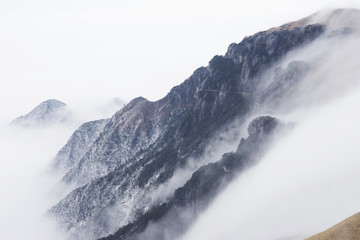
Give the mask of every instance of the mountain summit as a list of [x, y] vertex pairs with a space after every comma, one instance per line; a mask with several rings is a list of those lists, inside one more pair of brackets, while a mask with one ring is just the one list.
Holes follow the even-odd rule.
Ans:
[[9, 124], [13, 125], [25, 127], [43, 127], [55, 124], [60, 123], [66, 122], [70, 117], [70, 113], [67, 108], [66, 104], [62, 102], [55, 99], [50, 99], [43, 102], [36, 107], [30, 112], [25, 115], [18, 117]]

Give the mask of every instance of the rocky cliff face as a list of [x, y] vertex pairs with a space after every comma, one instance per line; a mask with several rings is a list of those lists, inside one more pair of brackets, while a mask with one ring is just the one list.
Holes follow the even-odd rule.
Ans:
[[[73, 161], [73, 166], [62, 179], [66, 182], [80, 186], [49, 210], [49, 214], [55, 217], [65, 229], [71, 232], [74, 238], [85, 239], [95, 239], [113, 233], [120, 228], [110, 239], [130, 239], [147, 228], [149, 221], [161, 221], [176, 207], [180, 206], [195, 214], [205, 208], [214, 195], [244, 168], [257, 160], [257, 152], [261, 155], [259, 149], [264, 149], [267, 136], [278, 122], [272, 118], [264, 117], [253, 121], [249, 128], [249, 137], [241, 142], [237, 150], [224, 155], [220, 161], [202, 167], [195, 164], [196, 168], [185, 182], [164, 192], [164, 188], [175, 175], [177, 170], [187, 168], [190, 159], [199, 159], [204, 153], [205, 148], [212, 138], [229, 124], [237, 119], [241, 126], [257, 106], [276, 106], [281, 99], [295, 89], [296, 85], [312, 67], [303, 61], [293, 61], [284, 68], [278, 68], [271, 75], [273, 79], [265, 84], [260, 76], [290, 51], [307, 44], [320, 37], [326, 30], [326, 26], [319, 24], [310, 24], [303, 20], [301, 22], [259, 33], [244, 39], [240, 44], [231, 44], [225, 56], [216, 56], [209, 62], [209, 66], [197, 69], [190, 78], [180, 85], [173, 88], [166, 97], [155, 102], [151, 102], [143, 98], [136, 98], [113, 116], [93, 143], [78, 161]], [[165, 237], [160, 232], [160, 239]]]
[[242, 69], [237, 76], [237, 84], [243, 85], [241, 89], [245, 91], [254, 91], [259, 83], [260, 82], [247, 80], [255, 78], [253, 77], [267, 66], [277, 61], [295, 47], [312, 41], [316, 38], [325, 30], [325, 26], [321, 25], [307, 25], [305, 26], [297, 27], [289, 29], [260, 32], [250, 37], [248, 37], [238, 44], [231, 44], [225, 56], [225, 57], [230, 59]]
[[44, 101], [27, 114], [19, 117], [12, 121], [10, 124], [15, 126], [30, 127], [44, 127], [55, 124], [65, 122], [69, 120], [71, 116], [69, 111], [66, 107], [66, 104], [60, 101], [53, 99]]
[[169, 144], [165, 138], [168, 137], [174, 138], [174, 136], [169, 136], [173, 128], [181, 118], [188, 112], [194, 101], [197, 82], [204, 78], [204, 74], [208, 74], [205, 69], [198, 69], [194, 75], [181, 86], [172, 89], [168, 96], [156, 102], [151, 102], [143, 98], [137, 98], [132, 101], [112, 117], [109, 124], [105, 128], [103, 132], [93, 145], [76, 166], [73, 167], [65, 176], [63, 180], [66, 182], [81, 185], [107, 174], [117, 168], [130, 162], [132, 163], [143, 157], [145, 151], [155, 144], [160, 144], [159, 148], [165, 148], [165, 145]]

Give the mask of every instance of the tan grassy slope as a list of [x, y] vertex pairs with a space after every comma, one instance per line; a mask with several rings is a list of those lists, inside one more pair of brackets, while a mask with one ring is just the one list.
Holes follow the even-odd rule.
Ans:
[[357, 213], [334, 226], [327, 230], [323, 232], [311, 237], [305, 240], [360, 240], [360, 213]]

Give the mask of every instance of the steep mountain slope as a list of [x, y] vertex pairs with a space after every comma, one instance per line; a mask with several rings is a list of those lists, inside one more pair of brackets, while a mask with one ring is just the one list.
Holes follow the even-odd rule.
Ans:
[[358, 213], [354, 215], [337, 224], [329, 229], [323, 232], [311, 237], [306, 239], [307, 240], [339, 240], [337, 239], [346, 240], [356, 240], [360, 239], [360, 213]]
[[[186, 193], [187, 189], [185, 182], [190, 179], [191, 174], [174, 185], [168, 185], [176, 175], [178, 170], [185, 169], [193, 163], [192, 173], [210, 160], [202, 162], [197, 159], [204, 158], [204, 150], [213, 137], [225, 130], [230, 123], [238, 121], [238, 129], [253, 112], [268, 111], [268, 105], [275, 106], [282, 98], [295, 90], [295, 86], [312, 67], [301, 61], [292, 61], [284, 68], [279, 68], [272, 76], [265, 79], [260, 76], [292, 50], [310, 43], [321, 36], [331, 37], [335, 34], [328, 34], [327, 26], [319, 24], [311, 24], [311, 18], [279, 28], [259, 33], [244, 39], [240, 44], [231, 44], [225, 56], [216, 56], [209, 62], [209, 66], [197, 69], [184, 83], [172, 89], [167, 96], [155, 103], [142, 98], [135, 99], [114, 115], [83, 157], [73, 166], [63, 179], [66, 182], [80, 186], [48, 211], [76, 238], [85, 239], [93, 239], [113, 233], [121, 227], [126, 232], [116, 234], [116, 238], [123, 238], [144, 230], [150, 220], [162, 218], [169, 209], [177, 205], [173, 201], [181, 201], [181, 191], [176, 188], [183, 189], [186, 202], [194, 201], [204, 193], [204, 201], [210, 201], [211, 197], [205, 194], [212, 185], [220, 187], [220, 183], [215, 181], [211, 184], [198, 186], [200, 194], [192, 197]], [[226, 156], [218, 163], [201, 168], [191, 179], [190, 184], [198, 178], [201, 183], [203, 179], [215, 179], [221, 169], [226, 172], [237, 167], [233, 164], [240, 157], [235, 153]], [[344, 33], [340, 30], [335, 36]], [[251, 143], [247, 148], [252, 149]], [[208, 169], [210, 174], [206, 175]]]
[[25, 127], [42, 127], [64, 122], [70, 119], [70, 112], [66, 109], [66, 104], [60, 101], [54, 99], [50, 99], [45, 101], [40, 104], [27, 114], [19, 117], [12, 121], [10, 124], [13, 125]]
[[[160, 134], [172, 128], [179, 133], [178, 139], [187, 138], [190, 130], [195, 131], [211, 131], [211, 129], [205, 130], [205, 128], [216, 122], [221, 124], [230, 120], [235, 116], [249, 111], [254, 99], [254, 94], [240, 93], [238, 92], [247, 92], [254, 93], [257, 85], [254, 81], [248, 81], [262, 70], [266, 69], [272, 63], [280, 59], [286, 52], [314, 39], [324, 31], [324, 27], [319, 25], [310, 25], [303, 28], [297, 28], [290, 31], [280, 32], [275, 31], [270, 34], [261, 32], [243, 40], [240, 44], [231, 44], [225, 57], [216, 55], [210, 62], [208, 68], [198, 68], [191, 77], [178, 87], [173, 88], [165, 98], [155, 102], [150, 102], [142, 98], [135, 99], [119, 112], [113, 116], [111, 123], [97, 142], [92, 148], [79, 162], [64, 178], [65, 182], [84, 184], [94, 179], [105, 175], [149, 147], [157, 141], [161, 141]], [[268, 45], [269, 39], [277, 38], [276, 44]], [[233, 94], [223, 94], [210, 91], [214, 89], [218, 91], [231, 92]], [[239, 57], [245, 60], [238, 61]]]
[[109, 119], [103, 119], [89, 122], [83, 124], [75, 131], [67, 142], [61, 150], [57, 154], [54, 161], [54, 166], [53, 166], [56, 170], [67, 171], [77, 164], [78, 162], [89, 149], [96, 139], [97, 139], [107, 123], [109, 122]]
[[127, 239], [174, 239], [183, 233], [203, 210], [208, 206], [211, 201], [226, 185], [230, 181], [241, 172], [253, 165], [257, 162], [270, 143], [276, 128], [279, 130], [279, 125], [284, 126], [277, 120], [271, 117], [258, 117], [250, 123], [248, 128], [249, 136], [245, 139], [241, 139], [240, 143], [236, 151], [224, 154], [222, 158], [217, 162], [208, 164], [195, 171], [183, 187], [178, 188], [170, 199], [166, 202], [152, 208], [144, 214], [139, 216], [137, 220], [123, 227], [114, 234], [108, 237], [102, 238], [104, 240]]
[[[159, 185], [165, 182], [173, 176], [175, 170], [186, 165], [187, 159], [201, 156], [209, 138], [219, 129], [239, 117], [244, 121], [245, 117], [255, 105], [254, 96], [242, 93], [245, 89], [254, 93], [256, 86], [249, 80], [240, 82], [240, 78], [249, 79], [283, 56], [283, 54], [297, 46], [314, 39], [324, 31], [324, 27], [319, 25], [311, 25], [301, 29], [297, 28], [287, 32], [260, 33], [244, 40], [246, 44], [231, 45], [229, 51], [234, 53], [234, 49], [249, 49], [244, 54], [244, 58], [249, 59], [239, 64], [227, 57], [217, 56], [211, 60], [208, 67], [196, 70], [192, 76], [181, 85], [172, 89], [166, 97], [156, 102], [150, 102], [142, 98], [135, 99], [120, 111], [115, 114], [100, 136], [80, 161], [68, 173], [63, 179], [68, 182], [82, 184], [102, 176], [106, 176], [80, 188], [71, 193], [51, 210], [65, 227], [76, 232], [85, 226], [85, 233], [94, 232], [95, 236], [102, 236], [135, 219], [137, 214], [146, 211], [154, 202], [144, 197]], [[114, 219], [107, 220], [106, 214], [116, 203], [118, 211], [117, 215], [120, 219], [113, 225]], [[274, 44], [270, 54], [264, 50], [268, 47], [266, 41], [275, 36], [284, 43], [278, 45]], [[213, 89], [224, 91], [219, 93], [208, 91]], [[290, 41], [286, 41], [289, 35], [293, 36]], [[235, 54], [227, 54], [234, 58]]]

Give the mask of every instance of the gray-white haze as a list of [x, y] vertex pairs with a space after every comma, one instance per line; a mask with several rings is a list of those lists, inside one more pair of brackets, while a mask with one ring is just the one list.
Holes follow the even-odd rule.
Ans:
[[312, 70], [299, 87], [299, 93], [290, 99], [285, 99], [285, 104], [279, 107], [282, 113], [276, 117], [297, 122], [295, 129], [282, 137], [263, 158], [262, 162], [241, 176], [220, 195], [185, 236], [182, 240], [203, 239], [245, 239], [250, 240], [267, 239], [271, 240], [282, 239], [302, 239], [327, 228], [359, 211], [360, 193], [358, 186], [360, 179], [358, 172], [360, 168], [360, 151], [358, 141], [360, 134], [360, 114], [358, 110], [360, 99], [360, 75], [359, 60], [360, 56], [359, 35], [355, 34], [350, 38], [334, 39], [319, 39], [309, 46], [290, 53], [280, 64], [286, 65], [292, 60], [302, 60], [315, 63], [316, 68]]
[[187, 159], [187, 163], [185, 167], [177, 169], [172, 177], [166, 182], [158, 187], [152, 192], [148, 194], [146, 194], [151, 196], [152, 201], [157, 202], [162, 202], [172, 196], [172, 195], [176, 189], [181, 187], [190, 179], [192, 174], [203, 165], [217, 161], [221, 158], [223, 154], [228, 152], [235, 151], [241, 138], [246, 138], [248, 134], [247, 131], [247, 127], [254, 116], [252, 116], [244, 121], [237, 119], [224, 128], [218, 130], [210, 139], [203, 154], [199, 157], [194, 159], [193, 158]]
[[184, 239], [246, 239], [250, 240], [265, 239], [272, 240], [295, 236], [305, 237], [319, 232], [352, 215], [360, 210], [360, 192], [358, 185], [360, 178], [358, 171], [360, 167], [360, 152], [358, 144], [360, 114], [356, 110], [360, 101], [360, 91], [356, 91], [352, 95], [312, 113], [299, 123], [293, 132], [283, 137], [264, 158], [260, 164], [244, 174], [229, 186], [226, 190], [202, 216]]
[[50, 171], [50, 167], [56, 154], [64, 145], [74, 131], [85, 121], [110, 117], [124, 106], [124, 101], [116, 98], [114, 99], [108, 98], [108, 101], [89, 102], [88, 105], [84, 103], [70, 105], [70, 111], [72, 116], [72, 120], [64, 123], [57, 123], [50, 126], [44, 124], [33, 127], [26, 127], [9, 124], [9, 120], [5, 117], [0, 119], [0, 151], [1, 155], [0, 162], [0, 189], [1, 193], [0, 206], [0, 239], [20, 239], [61, 240], [66, 239], [65, 234], [59, 230], [57, 225], [45, 216], [46, 211], [64, 197], [67, 192], [71, 189], [58, 182], [63, 177]]
[[0, 150], [1, 154], [0, 183], [1, 194], [0, 215], [0, 239], [37, 239], [46, 240], [50, 239], [59, 240], [66, 239], [56, 229], [55, 225], [46, 218], [44, 214], [48, 208], [58, 201], [60, 197], [53, 187], [58, 179], [54, 176], [50, 176], [46, 170], [48, 165], [58, 150], [66, 141], [74, 129], [68, 126], [29, 129], [7, 126], [0, 126]]

